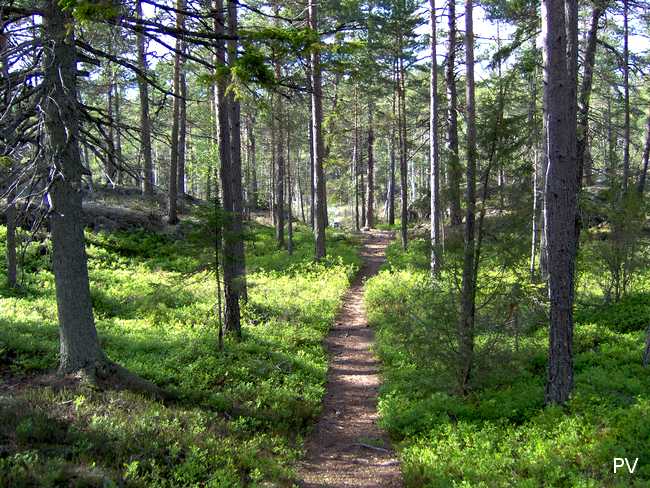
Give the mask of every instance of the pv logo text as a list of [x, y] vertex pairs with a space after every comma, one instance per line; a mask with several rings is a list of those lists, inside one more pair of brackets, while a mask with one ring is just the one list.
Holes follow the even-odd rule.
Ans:
[[614, 465], [613, 470], [615, 474], [619, 470], [625, 468], [629, 474], [633, 474], [635, 472], [639, 458], [635, 458], [631, 464], [629, 458], [614, 458], [613, 463]]

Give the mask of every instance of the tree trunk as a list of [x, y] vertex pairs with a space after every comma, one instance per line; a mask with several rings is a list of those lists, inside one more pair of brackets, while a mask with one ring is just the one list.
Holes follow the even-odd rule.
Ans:
[[[17, 265], [16, 242], [16, 207], [14, 202], [15, 194], [13, 190], [7, 191], [7, 206], [5, 211], [6, 223], [6, 252], [7, 274], [7, 283], [10, 288], [15, 288], [17, 285]], [[12, 185], [13, 181], [8, 184]]]
[[624, 144], [623, 167], [623, 193], [627, 192], [630, 175], [630, 101], [629, 78], [629, 38], [628, 19], [629, 13], [628, 0], [623, 0], [623, 14], [624, 26], [623, 39], [624, 43], [623, 50], [624, 98]]
[[109, 123], [107, 134], [107, 149], [105, 173], [106, 181], [109, 186], [113, 188], [117, 187], [117, 165], [115, 145], [115, 133], [114, 124], [115, 120], [114, 113], [114, 94], [115, 88], [113, 68], [110, 64], [108, 68], [107, 112]]
[[440, 229], [441, 223], [439, 180], [439, 152], [438, 129], [438, 115], [439, 105], [437, 83], [437, 63], [436, 46], [437, 42], [436, 31], [436, 11], [435, 0], [429, 0], [430, 10], [430, 55], [431, 59], [430, 76], [430, 106], [429, 129], [430, 169], [430, 225], [431, 250], [430, 263], [431, 273], [435, 275], [439, 272], [442, 261], [441, 250], [441, 233]]
[[[173, 100], [170, 161], [169, 176], [168, 201], [168, 224], [173, 225], [178, 223], [178, 182], [179, 150], [180, 142], [179, 138], [180, 124], [181, 98], [182, 94], [181, 84], [182, 56], [179, 54], [182, 49], [182, 40], [177, 38], [175, 47], [176, 51], [174, 58], [173, 85], [173, 92], [174, 96]], [[177, 0], [176, 7], [179, 11], [176, 15], [176, 29], [183, 29], [184, 25], [184, 15], [180, 12], [184, 10], [185, 3], [184, 0]]]
[[474, 342], [475, 297], [476, 276], [474, 276], [475, 242], [476, 167], [476, 146], [474, 62], [473, 7], [472, 0], [466, 0], [465, 7], [465, 28], [466, 72], [466, 110], [467, 132], [467, 164], [466, 177], [467, 181], [466, 198], [466, 214], [464, 234], [464, 250], [460, 318], [458, 340], [459, 338], [459, 369], [458, 386], [461, 393], [466, 393], [470, 377], [473, 360]]
[[82, 219], [81, 175], [84, 170], [81, 162], [79, 143], [79, 120], [76, 75], [76, 55], [73, 30], [68, 28], [72, 21], [70, 14], [63, 11], [56, 0], [46, 2], [43, 18], [43, 37], [49, 48], [44, 51], [44, 92], [49, 94], [44, 100], [46, 160], [54, 164], [54, 171], [49, 171], [52, 177], [50, 191], [52, 208], [50, 213], [53, 250], [52, 265], [55, 279], [60, 336], [59, 372], [70, 373], [82, 370], [94, 372], [97, 363], [105, 359], [98, 342], [91, 301]]
[[448, 102], [447, 119], [448, 186], [450, 218], [451, 225], [461, 225], [462, 217], [460, 201], [460, 184], [462, 172], [459, 155], [458, 128], [458, 105], [455, 72], [456, 38], [457, 34], [456, 21], [456, 0], [449, 0], [448, 5], [448, 49], [445, 79]]
[[285, 194], [285, 167], [284, 152], [282, 146], [284, 141], [283, 120], [282, 110], [279, 104], [277, 104], [274, 111], [273, 117], [276, 121], [277, 130], [275, 139], [277, 146], [275, 151], [276, 157], [275, 206], [275, 222], [276, 240], [277, 246], [281, 249], [285, 247], [285, 239], [284, 235], [285, 221], [285, 210], [284, 206]]
[[[320, 260], [326, 256], [325, 230], [326, 224], [326, 194], [325, 177], [323, 167], [323, 158], [324, 150], [322, 128], [322, 97], [320, 52], [318, 46], [314, 45], [310, 53], [311, 65], [311, 79], [312, 91], [311, 95], [314, 166], [315, 192], [314, 226], [315, 242], [315, 259]], [[309, 26], [314, 32], [318, 32], [318, 5], [315, 0], [310, 0], [308, 9], [309, 21]]]
[[537, 133], [538, 129], [536, 116], [537, 108], [537, 73], [536, 69], [530, 81], [531, 95], [528, 117], [528, 122], [530, 134], [529, 143], [529, 148], [533, 161], [533, 175], [532, 179], [533, 191], [532, 231], [531, 244], [530, 267], [529, 266], [531, 283], [536, 281], [536, 268], [537, 246], [539, 239], [540, 231], [539, 227], [540, 222], [542, 193], [541, 189], [543, 185], [543, 177], [539, 155], [539, 142], [537, 138]]
[[368, 153], [367, 158], [367, 191], [366, 195], [367, 199], [366, 204], [366, 212], [365, 227], [370, 229], [374, 227], [374, 155], [374, 139], [373, 116], [373, 104], [371, 100], [368, 107], [368, 122], [367, 149]]
[[[591, 22], [584, 58], [583, 69], [583, 76], [578, 105], [576, 162], [577, 166], [577, 192], [581, 193], [585, 166], [585, 159], [589, 156], [587, 151], [589, 126], [588, 123], [591, 93], [597, 41], [598, 23], [604, 10], [600, 5], [594, 5], [592, 9]], [[575, 240], [576, 246], [579, 245], [582, 222], [579, 206], [576, 213], [575, 230], [576, 237]]]
[[[149, 114], [149, 101], [148, 84], [144, 76], [138, 74], [137, 78], [138, 82], [140, 106], [140, 131], [141, 145], [140, 147], [143, 159], [143, 189], [145, 196], [152, 197], [154, 184], [153, 175], [153, 167], [151, 141], [151, 124]], [[140, 32], [136, 33], [138, 50], [138, 66], [142, 74], [146, 74], [148, 70], [148, 65], [146, 55], [144, 35]], [[137, 0], [136, 5], [136, 14], [139, 19], [143, 18], [142, 9], [142, 0]]]
[[545, 196], [545, 211], [549, 280], [550, 318], [548, 375], [545, 398], [547, 403], [562, 404], [568, 400], [573, 386], [573, 366], [572, 362], [574, 274], [575, 260], [575, 225], [577, 190], [576, 100], [577, 42], [577, 0], [543, 0], [544, 58], [548, 112], [548, 165]]
[[291, 171], [291, 155], [290, 151], [291, 147], [291, 140], [290, 121], [287, 115], [286, 134], [287, 151], [286, 164], [286, 170], [287, 178], [286, 176], [287, 198], [288, 219], [287, 226], [287, 250], [289, 255], [293, 254], [293, 197]]
[[249, 178], [248, 203], [250, 212], [257, 209], [259, 196], [258, 192], [257, 169], [257, 150], [256, 139], [254, 131], [255, 117], [252, 115], [248, 115], [245, 122], [246, 128], [247, 139], [249, 146], [248, 152]]
[[[114, 145], [115, 151], [115, 158], [117, 174], [117, 182], [120, 187], [124, 184], [125, 167], [123, 163], [121, 130], [120, 126], [121, 120], [121, 101], [120, 86], [118, 82], [114, 82], [113, 86], [114, 88], [114, 105], [113, 124], [115, 127], [115, 141]], [[114, 77], [116, 76], [114, 72]]]
[[[6, 252], [7, 274], [7, 283], [10, 288], [16, 287], [17, 281], [16, 237], [16, 209], [14, 200], [15, 198], [15, 186], [18, 182], [12, 181], [14, 166], [10, 166], [8, 172], [8, 179], [7, 186], [4, 190], [0, 189], [3, 193], [6, 192], [6, 208], [5, 212], [6, 224]], [[5, 33], [2, 23], [0, 25], [0, 72], [3, 78], [7, 79], [9, 75], [9, 63], [7, 57], [7, 48], [9, 44], [9, 34]], [[5, 113], [9, 106], [9, 94], [7, 89], [0, 96], [0, 113]]]
[[645, 188], [647, 176], [650, 157], [650, 108], [646, 120], [646, 132], [644, 148], [642, 158], [642, 168], [638, 183], [637, 190], [640, 195], [643, 196]]
[[[403, 60], [400, 53], [398, 60], [398, 110], [399, 130], [400, 152], [400, 186], [401, 208], [401, 235], [402, 247], [405, 251], [408, 246], [408, 236], [407, 232], [408, 220], [408, 211], [407, 154], [406, 128], [405, 101], [405, 73]], [[399, 46], [401, 51], [402, 45], [402, 39], [400, 34]]]
[[[315, 168], [314, 145], [313, 127], [311, 111], [310, 109], [309, 137], [310, 178], [310, 226], [313, 232], [315, 229], [315, 201], [316, 197], [315, 174], [314, 170]], [[310, 87], [311, 85], [311, 67], [309, 70]]]
[[[238, 237], [235, 233], [234, 219], [234, 204], [231, 162], [231, 144], [228, 99], [226, 94], [227, 80], [223, 77], [218, 77], [215, 86], [215, 104], [217, 112], [217, 129], [219, 145], [221, 188], [224, 210], [228, 217], [224, 219], [222, 244], [223, 250], [223, 274], [225, 306], [224, 317], [224, 329], [239, 337], [241, 333], [239, 294], [239, 287], [236, 282], [236, 249]], [[215, 45], [217, 68], [226, 66], [226, 51], [223, 38], [224, 34], [224, 9], [223, 0], [213, 0]]]
[[388, 224], [392, 226], [395, 222], [395, 173], [396, 153], [395, 149], [396, 141], [396, 123], [397, 125], [396, 95], [397, 71], [396, 73], [395, 63], [393, 63], [393, 81], [394, 87], [392, 95], [392, 108], [390, 126], [389, 145], [390, 143], [388, 186], [388, 214], [387, 216]]
[[[234, 250], [235, 287], [238, 295], [242, 300], [247, 301], [247, 288], [245, 258], [245, 251], [243, 235], [243, 201], [242, 178], [241, 143], [241, 112], [240, 103], [231, 91], [228, 106], [230, 113], [229, 117], [230, 131], [230, 146], [231, 156], [230, 163], [232, 194], [232, 227]], [[236, 0], [228, 0], [228, 33], [230, 38], [228, 42], [229, 64], [234, 65], [237, 57], [238, 15]], [[239, 322], [235, 331], [240, 336]]]
[[183, 68], [180, 74], [180, 94], [181, 98], [179, 101], [179, 124], [178, 147], [178, 165], [177, 184], [178, 196], [180, 199], [180, 211], [183, 212], [183, 204], [186, 191], [186, 167], [187, 113], [187, 106], [186, 102], [187, 94], [187, 89], [186, 76]]
[[354, 201], [355, 223], [355, 230], [360, 231], [359, 197], [359, 151], [358, 117], [357, 111], [358, 107], [357, 102], [357, 96], [356, 87], [355, 85], [354, 96], [354, 121], [353, 138], [352, 171], [352, 181], [354, 189]]

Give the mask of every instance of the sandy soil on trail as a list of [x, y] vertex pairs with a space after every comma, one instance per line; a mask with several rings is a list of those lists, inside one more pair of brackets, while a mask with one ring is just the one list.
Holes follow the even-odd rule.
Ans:
[[402, 487], [399, 463], [391, 449], [388, 437], [377, 424], [378, 416], [376, 408], [378, 389], [380, 384], [379, 363], [371, 349], [374, 342], [374, 333], [368, 325], [363, 302], [363, 284], [365, 279], [375, 274], [384, 260], [384, 251], [391, 238], [391, 233], [374, 231], [365, 233], [365, 244], [362, 252], [363, 266], [344, 298], [343, 305], [335, 324], [326, 340], [329, 358], [328, 384], [321, 417], [313, 433], [307, 441], [307, 457], [299, 469], [300, 486], [307, 488], [318, 487]]

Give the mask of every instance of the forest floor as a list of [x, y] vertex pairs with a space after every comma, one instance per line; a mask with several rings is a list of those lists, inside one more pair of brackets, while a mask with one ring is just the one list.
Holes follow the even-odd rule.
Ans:
[[342, 308], [325, 342], [330, 357], [326, 395], [323, 404], [323, 412], [313, 433], [307, 442], [307, 457], [298, 473], [303, 487], [396, 487], [402, 485], [399, 464], [390, 446], [388, 435], [378, 426], [377, 400], [380, 383], [379, 363], [372, 349], [374, 344], [374, 334], [368, 323], [363, 298], [365, 280], [377, 273], [385, 258], [385, 250], [391, 239], [390, 232], [373, 231], [365, 234], [365, 240], [361, 255], [364, 264], [343, 300]]

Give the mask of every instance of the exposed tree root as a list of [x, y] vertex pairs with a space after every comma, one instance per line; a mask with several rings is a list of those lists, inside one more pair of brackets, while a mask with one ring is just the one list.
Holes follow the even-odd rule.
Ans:
[[159, 400], [169, 400], [173, 398], [172, 394], [164, 390], [152, 382], [141, 377], [118, 364], [105, 358], [96, 361], [93, 366], [77, 371], [77, 375], [84, 381], [93, 386], [100, 389], [127, 390], [132, 392], [145, 394]]

